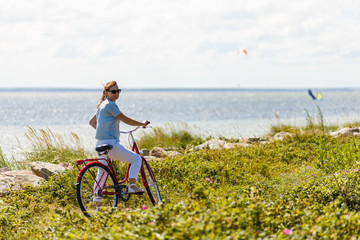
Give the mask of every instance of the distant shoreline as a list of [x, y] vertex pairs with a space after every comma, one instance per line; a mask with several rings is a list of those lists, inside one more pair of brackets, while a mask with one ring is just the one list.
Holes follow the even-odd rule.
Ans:
[[[290, 91], [295, 92], [300, 92], [307, 91], [309, 88], [239, 88], [235, 87], [233, 88], [123, 88], [124, 91], [135, 92], [286, 92]], [[48, 88], [42, 87], [44, 88], [0, 88], [0, 92], [61, 92], [97, 92], [102, 91], [102, 89], [84, 88]], [[319, 91], [329, 92], [330, 91], [360, 91], [360, 88], [354, 88], [348, 87], [346, 88], [311, 88], [312, 90]]]

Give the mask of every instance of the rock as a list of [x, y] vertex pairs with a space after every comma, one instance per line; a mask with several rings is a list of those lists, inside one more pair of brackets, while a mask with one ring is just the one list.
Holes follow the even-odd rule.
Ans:
[[36, 175], [45, 179], [48, 180], [51, 175], [58, 173], [60, 173], [66, 170], [66, 168], [62, 166], [55, 164], [48, 163], [44, 162], [32, 162], [31, 161], [30, 166], [32, 170]]
[[[237, 143], [237, 146], [246, 147], [253, 145], [246, 142], [242, 142], [244, 143]], [[262, 143], [262, 142], [261, 141], [261, 143]]]
[[198, 151], [204, 149], [211, 149], [209, 150], [216, 149], [229, 149], [239, 147], [246, 147], [251, 145], [251, 141], [250, 141], [246, 139], [243, 142], [239, 143], [228, 143], [225, 141], [218, 139], [212, 139], [208, 141], [207, 141], [202, 144], [190, 149], [190, 151]]
[[332, 132], [330, 134], [331, 136], [338, 137], [344, 137], [355, 136], [360, 134], [360, 128], [343, 128], [341, 129], [336, 130], [338, 131]]
[[257, 137], [251, 137], [253, 138], [248, 138], [248, 141], [253, 142], [260, 142], [261, 139]]
[[290, 133], [282, 131], [282, 132], [277, 133], [274, 135], [274, 139], [277, 140], [282, 140], [287, 136], [292, 135]]
[[19, 175], [34, 175], [34, 173], [28, 170], [16, 170], [12, 171], [2, 172], [1, 174], [12, 176]]
[[223, 147], [223, 148], [228, 149], [230, 149], [240, 147], [246, 147], [251, 146], [251, 144], [244, 142], [242, 143], [226, 143]]
[[246, 140], [242, 142], [251, 143], [264, 143], [268, 142], [268, 139], [267, 138], [253, 137], [251, 138], [249, 138]]
[[225, 141], [218, 139], [212, 139], [208, 141], [207, 141], [202, 144], [195, 147], [194, 150], [197, 151], [204, 149], [219, 149], [223, 148], [223, 147], [226, 143]]
[[142, 152], [142, 156], [149, 156], [150, 155], [150, 151], [147, 149], [143, 149], [139, 152]]
[[[247, 144], [251, 144], [254, 143], [247, 138], [244, 138], [243, 137], [242, 142]], [[251, 138], [250, 137], [250, 139], [251, 139]]]
[[6, 167], [2, 167], [4, 168], [0, 168], [0, 173], [3, 172], [11, 171], [10, 170], [10, 169]]
[[223, 147], [226, 149], [230, 149], [235, 148], [238, 146], [236, 143], [225, 143]]
[[61, 163], [58, 164], [58, 165], [67, 169], [71, 169], [72, 168], [70, 164], [71, 163], [65, 162]]
[[17, 171], [9, 171], [0, 173], [0, 193], [4, 193], [9, 189], [13, 190], [17, 190], [21, 189], [21, 186], [28, 184], [37, 187], [43, 179], [43, 178], [39, 177], [35, 175], [30, 171], [26, 170], [21, 170]]
[[163, 149], [159, 147], [154, 147], [150, 152], [149, 156], [150, 154], [150, 156], [159, 157], [157, 158], [161, 157], [166, 156], [166, 151]]
[[4, 193], [10, 188], [12, 184], [15, 184], [15, 177], [11, 176], [3, 175], [5, 174], [0, 174], [0, 194]]
[[174, 157], [181, 156], [181, 153], [180, 153], [176, 151], [166, 151], [166, 155], [169, 157]]

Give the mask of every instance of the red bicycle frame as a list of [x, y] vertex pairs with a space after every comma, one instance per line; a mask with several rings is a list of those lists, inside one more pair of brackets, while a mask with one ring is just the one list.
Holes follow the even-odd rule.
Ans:
[[[117, 175], [113, 166], [112, 161], [108, 155], [107, 159], [103, 158], [91, 159], [78, 160], [76, 161], [76, 165], [80, 172], [79, 176], [78, 174], [77, 182], [79, 182], [83, 171], [85, 171], [86, 167], [94, 163], [98, 163], [102, 165], [106, 168], [109, 169], [110, 173], [114, 176], [115, 180], [115, 185], [119, 185], [124, 183], [128, 181], [131, 164], [128, 165], [127, 171], [125, 177], [122, 181], [119, 182]], [[142, 162], [140, 170], [141, 175], [143, 184], [146, 189], [149, 185], [146, 179], [146, 177], [143, 164], [148, 164], [145, 158], [141, 155], [137, 145], [136, 142], [133, 137], [132, 132], [137, 130], [137, 128], [133, 130], [125, 133], [129, 133], [132, 139], [132, 151], [140, 155]], [[118, 193], [116, 192], [111, 192], [103, 191], [102, 194], [105, 195], [113, 195]], [[98, 161], [100, 160], [104, 160], [106, 161], [108, 166]], [[102, 188], [97, 181], [96, 183], [100, 189]], [[155, 181], [154, 176], [151, 175], [152, 181]], [[95, 179], [96, 179], [96, 176], [91, 176]], [[106, 178], [108, 177], [107, 175]], [[90, 184], [89, 185], [91, 188]]]

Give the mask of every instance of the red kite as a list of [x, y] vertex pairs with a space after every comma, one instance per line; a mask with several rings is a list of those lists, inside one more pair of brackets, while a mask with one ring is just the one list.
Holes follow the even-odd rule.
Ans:
[[246, 54], [244, 55], [247, 55], [247, 51], [245, 49], [241, 48], [237, 51], [237, 53], [239, 56], [242, 52]]

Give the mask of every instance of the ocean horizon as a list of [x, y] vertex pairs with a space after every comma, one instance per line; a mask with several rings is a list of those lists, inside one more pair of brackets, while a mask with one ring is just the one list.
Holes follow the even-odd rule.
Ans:
[[[291, 91], [297, 92], [308, 91], [308, 89], [319, 91], [360, 91], [360, 87], [352, 87], [330, 88], [326, 88], [322, 87], [318, 88], [314, 87], [315, 88], [243, 88], [239, 87], [227, 88], [207, 88], [203, 87], [193, 88], [173, 87], [175, 88], [122, 88], [122, 90], [134, 92], [135, 91], [152, 92], [156, 91], [171, 92], [180, 92], [185, 91], [189, 92], [193, 91], [198, 92], [196, 91], [203, 92], [213, 92], [211, 91], [219, 92], [223, 91], [228, 92], [257, 91], [261, 91], [270, 92], [268, 91], [283, 92]], [[55, 92], [74, 92], [78, 91], [85, 92], [95, 92], [102, 91], [102, 88], [81, 88], [59, 87], [23, 87], [19, 88], [15, 87], [3, 88], [0, 87], [0, 92], [12, 92], [16, 91], [25, 92], [44, 92], [48, 91]]]

